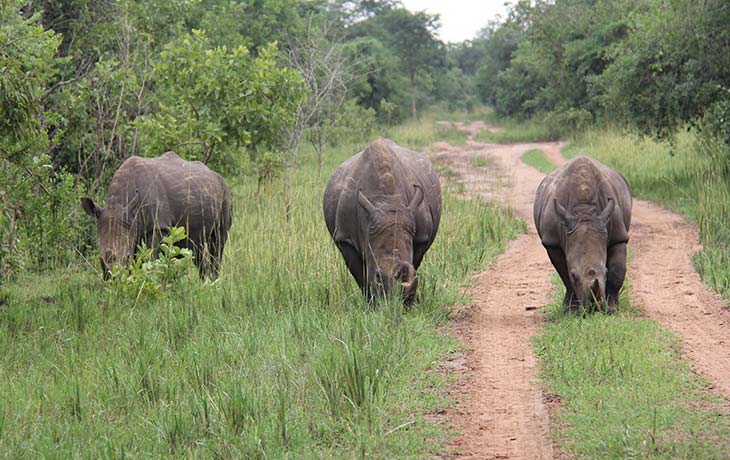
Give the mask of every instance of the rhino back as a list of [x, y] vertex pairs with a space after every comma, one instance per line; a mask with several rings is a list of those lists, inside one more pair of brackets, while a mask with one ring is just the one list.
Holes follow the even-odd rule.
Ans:
[[[134, 208], [130, 209], [131, 213], [140, 217], [144, 227], [143, 232], [148, 232], [154, 229], [166, 229], [173, 226], [186, 226], [190, 239], [197, 240], [206, 232], [210, 231], [215, 223], [222, 220], [230, 227], [230, 216], [231, 196], [223, 178], [202, 163], [185, 161], [171, 151], [157, 158], [132, 157], [126, 160], [115, 175], [110, 188], [110, 194], [108, 200], [131, 203]], [[136, 193], [140, 197], [136, 200], [132, 198]]]
[[536, 228], [544, 246], [549, 247], [556, 247], [560, 245], [561, 223], [553, 204], [553, 199], [570, 211], [576, 204], [593, 204], [599, 209], [604, 209], [610, 197], [615, 201], [616, 207], [608, 223], [609, 245], [628, 241], [628, 232], [630, 225], [632, 201], [630, 188], [624, 177], [613, 169], [585, 155], [579, 155], [545, 177], [538, 187], [534, 201], [533, 214]]

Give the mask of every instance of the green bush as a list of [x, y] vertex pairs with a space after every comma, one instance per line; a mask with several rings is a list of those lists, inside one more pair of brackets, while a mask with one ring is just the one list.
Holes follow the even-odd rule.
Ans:
[[177, 247], [176, 243], [184, 240], [187, 236], [184, 227], [173, 227], [162, 241], [156, 258], [154, 248], [147, 247], [144, 243], [138, 248], [133, 261], [126, 268], [119, 265], [113, 266], [111, 272], [110, 287], [116, 294], [129, 298], [137, 299], [142, 298], [158, 299], [164, 296], [166, 291], [191, 273], [193, 265], [193, 258], [191, 249]]
[[218, 152], [223, 150], [241, 154], [245, 148], [278, 150], [285, 146], [285, 130], [294, 123], [297, 105], [304, 96], [304, 88], [301, 76], [298, 72], [278, 65], [279, 54], [275, 43], [258, 50], [258, 55], [254, 58], [245, 47], [214, 46], [203, 31], [194, 30], [192, 34], [186, 34], [164, 46], [154, 70], [156, 85], [155, 95], [157, 110], [137, 120], [136, 124], [140, 131], [144, 154], [151, 156], [173, 149], [185, 158], [209, 161], [218, 169], [225, 169], [231, 166], [222, 162]]
[[593, 114], [587, 110], [580, 108], [571, 108], [566, 110], [560, 110], [547, 113], [541, 117], [549, 133], [556, 138], [573, 136], [583, 131], [592, 125], [593, 121]]

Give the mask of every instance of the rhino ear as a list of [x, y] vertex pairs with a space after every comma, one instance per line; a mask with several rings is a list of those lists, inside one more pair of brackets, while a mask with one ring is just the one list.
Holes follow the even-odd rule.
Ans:
[[606, 206], [603, 210], [599, 216], [600, 221], [603, 225], [607, 225], [609, 219], [613, 212], [615, 207], [615, 203], [612, 198], [608, 198], [608, 201]]
[[81, 197], [81, 203], [84, 210], [88, 215], [97, 219], [101, 216], [101, 209], [91, 198], [85, 197]]
[[357, 195], [357, 196], [359, 204], [370, 214], [373, 214], [377, 209], [365, 196], [359, 189]]
[[411, 211], [415, 211], [421, 203], [422, 202], [424, 197], [423, 192], [420, 186], [414, 184], [415, 192], [415, 194], [412, 199], [409, 205], [408, 204], [408, 209]]
[[575, 215], [569, 211], [563, 206], [554, 198], [553, 201], [556, 212], [568, 229], [573, 227], [575, 223]]

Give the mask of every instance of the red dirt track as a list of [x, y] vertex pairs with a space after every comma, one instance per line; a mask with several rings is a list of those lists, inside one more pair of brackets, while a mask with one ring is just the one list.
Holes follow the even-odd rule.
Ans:
[[[470, 137], [478, 130], [492, 128], [482, 123], [478, 126], [458, 125], [470, 138], [465, 146], [453, 146], [440, 142], [432, 146], [431, 159], [448, 170], [453, 179], [462, 183], [466, 195], [481, 197], [512, 209], [528, 223], [528, 233], [511, 242], [505, 252], [485, 271], [475, 278], [475, 286], [469, 290], [474, 303], [458, 313], [453, 332], [463, 343], [465, 356], [443, 366], [460, 377], [449, 392], [458, 402], [448, 415], [460, 435], [447, 447], [444, 458], [477, 459], [551, 459], [558, 456], [550, 436], [550, 417], [543, 386], [539, 380], [536, 358], [530, 345], [530, 338], [538, 333], [544, 318], [541, 308], [551, 301], [554, 289], [550, 277], [554, 270], [537, 237], [532, 220], [532, 205], [535, 189], [544, 175], [521, 161], [522, 154], [531, 149], [540, 149], [553, 164], [560, 165], [565, 161], [560, 153], [561, 143], [542, 143], [502, 145], [474, 143]], [[694, 370], [709, 380], [719, 394], [730, 401], [730, 311], [704, 286], [688, 258], [699, 248], [696, 230], [676, 215], [648, 202], [635, 199], [629, 245], [634, 257], [629, 268], [634, 302], [644, 308], [647, 316], [661, 323], [678, 335], [684, 344], [683, 351]], [[490, 162], [487, 168], [476, 167], [475, 157]]]

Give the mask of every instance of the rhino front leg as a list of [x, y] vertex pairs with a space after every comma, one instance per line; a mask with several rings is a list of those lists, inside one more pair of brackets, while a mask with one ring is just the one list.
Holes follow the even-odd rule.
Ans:
[[611, 313], [615, 312], [619, 304], [619, 294], [625, 278], [626, 272], [626, 243], [621, 243], [608, 247], [607, 260], [606, 296], [608, 312]]
[[563, 303], [565, 307], [575, 311], [577, 311], [579, 306], [570, 279], [565, 254], [561, 248], [546, 248], [549, 257], [553, 265], [563, 281], [566, 291]]
[[342, 254], [348, 268], [361, 290], [365, 293], [365, 288], [364, 265], [360, 255], [352, 245], [344, 242], [337, 242], [337, 246]]

